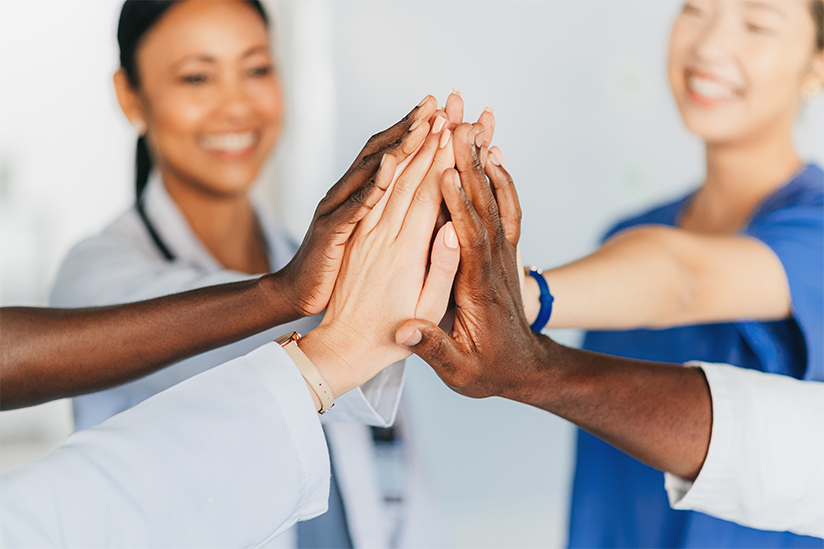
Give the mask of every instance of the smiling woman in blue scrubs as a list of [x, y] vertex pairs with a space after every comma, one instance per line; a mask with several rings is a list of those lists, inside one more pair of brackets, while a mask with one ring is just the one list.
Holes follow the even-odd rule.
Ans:
[[[584, 347], [591, 350], [640, 359], [675, 362], [694, 360], [729, 363], [737, 366], [811, 380], [824, 381], [824, 174], [820, 167], [802, 162], [793, 145], [792, 129], [803, 103], [819, 93], [824, 83], [824, 3], [820, 0], [687, 0], [672, 29], [668, 63], [670, 86], [686, 127], [706, 142], [706, 178], [695, 192], [616, 224], [593, 255], [542, 274], [555, 298], [548, 326], [589, 328]], [[786, 533], [759, 531], [697, 513], [669, 509], [662, 475], [585, 432], [580, 432], [572, 501], [569, 545], [580, 547], [823, 547], [823, 540]], [[524, 304], [530, 323], [539, 316], [538, 277], [526, 276]]]

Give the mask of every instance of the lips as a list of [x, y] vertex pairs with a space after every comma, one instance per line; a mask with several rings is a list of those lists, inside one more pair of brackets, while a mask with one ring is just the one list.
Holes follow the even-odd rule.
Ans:
[[692, 98], [699, 102], [716, 104], [735, 100], [741, 97], [741, 92], [737, 87], [723, 80], [694, 73], [688, 73], [686, 80], [686, 87]]
[[246, 132], [231, 132], [215, 134], [203, 134], [199, 139], [199, 145], [204, 149], [212, 152], [230, 154], [234, 154], [243, 152], [253, 147], [257, 143], [258, 139], [256, 132], [252, 131]]

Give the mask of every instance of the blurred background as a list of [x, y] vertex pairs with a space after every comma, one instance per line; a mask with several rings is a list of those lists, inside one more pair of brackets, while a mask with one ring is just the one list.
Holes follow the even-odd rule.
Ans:
[[[486, 105], [494, 108], [497, 119], [495, 139], [516, 182], [523, 209], [522, 246], [525, 263], [550, 267], [589, 253], [613, 220], [698, 186], [703, 170], [701, 143], [684, 130], [669, 92], [665, 73], [669, 27], [681, 3], [671, 0], [327, 1], [265, 1], [275, 21], [275, 44], [286, 95], [286, 131], [258, 186], [297, 240], [303, 235], [318, 201], [349, 165], [370, 135], [394, 123], [429, 92], [444, 102], [451, 87], [462, 89], [468, 119], [475, 120]], [[44, 305], [56, 268], [74, 242], [99, 230], [132, 204], [135, 133], [117, 107], [111, 77], [117, 67], [116, 26], [120, 0], [0, 0], [0, 305]], [[406, 377], [413, 431], [429, 478], [457, 547], [554, 547], [564, 545], [574, 443], [573, 430], [567, 423], [537, 410], [498, 399], [467, 400], [448, 390], [425, 364], [412, 358]], [[43, 455], [72, 430], [68, 402], [61, 401], [26, 410], [0, 413], [0, 473]], [[797, 122], [798, 145], [804, 157], [824, 165], [824, 104], [809, 105]], [[549, 334], [563, 342], [576, 345], [580, 334], [566, 331]]]

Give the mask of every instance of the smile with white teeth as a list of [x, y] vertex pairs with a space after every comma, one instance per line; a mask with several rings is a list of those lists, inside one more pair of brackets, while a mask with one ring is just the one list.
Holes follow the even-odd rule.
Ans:
[[712, 100], [730, 100], [736, 98], [738, 94], [731, 86], [713, 80], [691, 75], [687, 80], [687, 86], [690, 91], [705, 98]]
[[253, 145], [256, 139], [254, 132], [237, 133], [207, 134], [200, 137], [200, 146], [207, 150], [222, 152], [237, 152], [247, 149]]

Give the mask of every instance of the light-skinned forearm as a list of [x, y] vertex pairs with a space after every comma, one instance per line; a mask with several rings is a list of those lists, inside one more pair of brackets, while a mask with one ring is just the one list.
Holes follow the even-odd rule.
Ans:
[[712, 413], [710, 391], [702, 371], [696, 368], [626, 359], [562, 346], [541, 335], [534, 351], [535, 362], [520, 381], [501, 396], [538, 407], [566, 419], [635, 458], [660, 470], [667, 471], [687, 479], [695, 479], [703, 464], [709, 444], [712, 421]]
[[[667, 245], [668, 235], [657, 230], [635, 230], [616, 236], [590, 255], [562, 266], [543, 272], [555, 299], [548, 328], [615, 329], [662, 326], [673, 322], [688, 307], [691, 294], [692, 272], [673, 247]], [[531, 323], [538, 315], [538, 285], [532, 277], [525, 277], [525, 314]]]
[[281, 288], [283, 281], [276, 275], [267, 275], [259, 279], [207, 288], [126, 305], [85, 309], [5, 308], [0, 311], [0, 384], [2, 388], [0, 409], [12, 409], [105, 389], [149, 374], [164, 366], [196, 354], [230, 343], [299, 317], [294, 304], [288, 302]]
[[[788, 282], [780, 260], [764, 243], [746, 236], [703, 234], [665, 226], [647, 226], [620, 232], [591, 255], [544, 273], [555, 299], [549, 327], [595, 329], [662, 328], [690, 324], [734, 321], [740, 318], [763, 320], [778, 320], [789, 316], [791, 302]], [[535, 281], [527, 276], [524, 302], [527, 319], [532, 321], [538, 313], [538, 289]]]

